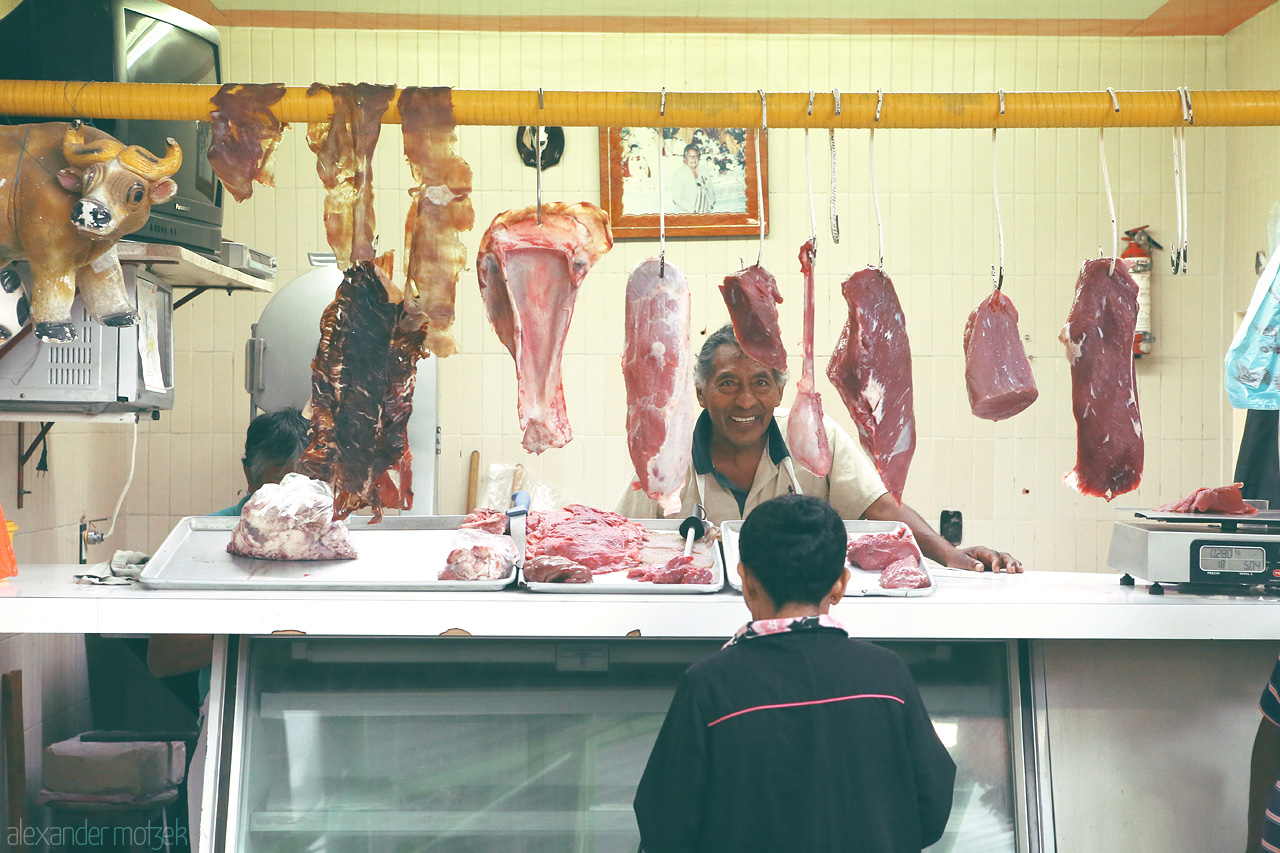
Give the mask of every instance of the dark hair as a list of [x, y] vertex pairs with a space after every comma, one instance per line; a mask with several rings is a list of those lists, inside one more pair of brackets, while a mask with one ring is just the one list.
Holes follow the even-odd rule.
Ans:
[[256, 481], [260, 481], [267, 465], [294, 467], [308, 443], [309, 422], [296, 408], [286, 408], [278, 411], [260, 414], [251, 421], [246, 431], [245, 454], [243, 460], [247, 473]]
[[837, 512], [825, 501], [811, 496], [789, 494], [765, 501], [752, 510], [742, 525], [739, 540], [739, 555], [778, 609], [787, 604], [817, 604], [827, 595], [844, 570], [847, 541], [845, 527]]
[[[742, 350], [738, 341], [732, 323], [727, 323], [707, 336], [700, 350], [694, 365], [694, 383], [697, 390], [704, 390], [714, 370], [714, 359], [720, 347], [727, 345]], [[788, 379], [788, 372], [772, 369], [774, 377], [780, 386], [785, 386]]]
[[691, 149], [697, 151], [700, 157], [702, 153], [701, 148], [695, 143], [688, 143], [683, 150], [683, 154], [687, 155], [687, 154]]

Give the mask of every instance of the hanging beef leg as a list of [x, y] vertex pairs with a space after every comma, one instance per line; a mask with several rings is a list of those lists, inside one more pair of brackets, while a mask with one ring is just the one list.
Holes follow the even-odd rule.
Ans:
[[516, 362], [520, 426], [524, 431], [522, 445], [535, 455], [550, 447], [563, 447], [572, 437], [561, 384], [561, 357], [579, 286], [593, 264], [613, 246], [607, 213], [589, 203], [568, 204], [552, 202], [543, 204], [540, 224], [535, 207], [501, 213], [494, 219], [480, 242], [476, 271], [490, 321]]
[[787, 429], [787, 443], [792, 454], [803, 466], [818, 476], [826, 476], [830, 471], [832, 461], [829, 443], [823, 422], [822, 402], [814, 383], [814, 338], [815, 316], [814, 291], [814, 262], [816, 255], [815, 241], [811, 239], [803, 244], [799, 257], [805, 282], [804, 299], [804, 328], [802, 373], [798, 383], [795, 401], [788, 416]]

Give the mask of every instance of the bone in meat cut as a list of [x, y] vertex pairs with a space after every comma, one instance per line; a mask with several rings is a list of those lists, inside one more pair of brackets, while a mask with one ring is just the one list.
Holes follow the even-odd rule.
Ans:
[[830, 471], [832, 461], [828, 438], [824, 427], [822, 403], [814, 383], [814, 328], [815, 324], [814, 281], [815, 240], [811, 238], [802, 245], [799, 257], [804, 280], [804, 327], [802, 375], [797, 384], [796, 397], [787, 420], [787, 443], [792, 454], [802, 465], [817, 476], [825, 477]]
[[237, 202], [242, 202], [252, 195], [254, 180], [266, 186], [275, 186], [270, 162], [288, 124], [277, 120], [270, 108], [285, 95], [285, 86], [280, 83], [265, 84], [224, 84], [211, 99], [215, 108], [211, 113], [211, 139], [208, 158], [214, 172]]
[[1009, 418], [1030, 406], [1038, 398], [1038, 391], [1017, 325], [1018, 313], [1011, 300], [1000, 291], [996, 290], [969, 315], [964, 334], [963, 343], [966, 365], [966, 381], [971, 409], [975, 416], [993, 421]]
[[1077, 461], [1075, 467], [1064, 475], [1064, 482], [1081, 493], [1110, 499], [1139, 487], [1144, 461], [1144, 445], [1138, 403], [1132, 345], [1138, 310], [1138, 289], [1123, 260], [1115, 260], [1114, 274], [1108, 274], [1112, 259], [1102, 258], [1085, 262], [1077, 281], [1075, 297], [1060, 336], [1071, 366], [1073, 410], [1077, 425]]
[[640, 488], [658, 502], [666, 516], [678, 512], [692, 446], [694, 399], [692, 393], [692, 357], [690, 339], [690, 294], [685, 275], [673, 265], [652, 257], [639, 263], [629, 276], [626, 293], [625, 338], [622, 366], [627, 393], [627, 427], [628, 445]]
[[311, 441], [299, 463], [299, 471], [333, 486], [335, 518], [343, 518], [356, 509], [369, 505], [375, 522], [381, 519], [384, 508], [407, 509], [413, 507], [411, 457], [406, 430], [412, 407], [417, 361], [427, 355], [423, 344], [425, 331], [403, 328], [404, 311], [399, 290], [391, 284], [388, 273], [368, 261], [351, 266], [321, 320], [321, 338], [312, 364]]
[[786, 371], [786, 352], [779, 330], [777, 305], [783, 301], [774, 276], [757, 264], [726, 277], [720, 288], [740, 347], [744, 354], [768, 367], [781, 371]]
[[309, 97], [326, 90], [332, 95], [334, 113], [330, 121], [308, 124], [307, 143], [317, 155], [317, 171], [326, 190], [324, 218], [327, 239], [336, 256], [339, 269], [345, 269], [354, 263], [374, 260], [374, 221], [371, 159], [379, 137], [382, 117], [395, 92], [395, 87], [364, 84], [342, 84], [331, 86], [314, 82], [308, 89]]
[[477, 274], [490, 322], [516, 362], [520, 427], [524, 430], [523, 447], [536, 454], [550, 447], [563, 447], [573, 437], [565, 408], [561, 377], [561, 357], [579, 286], [593, 264], [613, 246], [608, 215], [594, 204], [549, 202], [541, 205], [541, 225], [534, 206], [497, 215], [481, 239], [477, 260]]
[[417, 186], [409, 190], [412, 200], [406, 222], [406, 286], [405, 303], [408, 322], [427, 327], [426, 347], [440, 358], [458, 352], [452, 331], [457, 280], [466, 262], [466, 249], [458, 235], [473, 228], [475, 216], [470, 196], [473, 171], [455, 152], [457, 137], [449, 87], [424, 88], [408, 87], [402, 90], [397, 102], [401, 117], [405, 154]]
[[914, 419], [910, 346], [900, 304], [891, 281], [880, 269], [869, 267], [848, 278], [841, 287], [849, 309], [848, 319], [834, 349], [827, 373], [857, 425], [862, 446], [870, 456], [886, 487], [896, 501], [900, 502], [916, 441]]

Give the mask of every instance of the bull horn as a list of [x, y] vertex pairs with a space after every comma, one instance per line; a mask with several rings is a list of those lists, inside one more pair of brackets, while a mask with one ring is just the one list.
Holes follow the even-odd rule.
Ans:
[[109, 136], [104, 136], [92, 142], [86, 143], [84, 139], [84, 126], [78, 122], [67, 128], [63, 143], [63, 155], [70, 165], [82, 168], [97, 163], [106, 162], [115, 158], [124, 148], [123, 144]]
[[182, 163], [182, 153], [179, 145], [171, 137], [167, 141], [167, 150], [164, 158], [158, 158], [139, 145], [130, 145], [120, 153], [120, 161], [125, 167], [147, 180], [154, 181], [167, 177], [175, 173]]

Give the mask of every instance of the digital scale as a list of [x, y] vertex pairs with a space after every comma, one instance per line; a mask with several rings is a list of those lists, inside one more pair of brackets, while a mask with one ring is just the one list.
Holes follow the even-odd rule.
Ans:
[[1156, 584], [1151, 591], [1160, 594], [1159, 583], [1183, 583], [1204, 586], [1223, 586], [1262, 585], [1280, 588], [1280, 510], [1260, 509], [1256, 515], [1239, 515], [1161, 512], [1153, 510], [1132, 511], [1141, 521], [1117, 522], [1114, 526], [1107, 559], [1108, 567]]

